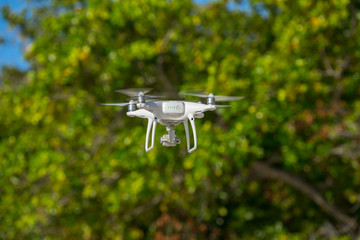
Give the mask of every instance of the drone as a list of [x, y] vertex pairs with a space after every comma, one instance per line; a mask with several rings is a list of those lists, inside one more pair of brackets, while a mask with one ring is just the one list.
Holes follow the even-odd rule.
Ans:
[[[237, 96], [216, 96], [212, 93], [208, 94], [202, 94], [194, 92], [180, 92], [179, 95], [187, 95], [199, 97], [207, 99], [205, 104], [201, 102], [195, 102], [179, 100], [157, 100], [163, 96], [145, 95], [153, 89], [144, 88], [146, 89], [132, 88], [134, 89], [124, 89], [115, 91], [130, 97], [130, 101], [125, 103], [105, 103], [102, 105], [121, 106], [128, 106], [127, 116], [132, 117], [147, 118], [148, 120], [146, 135], [145, 148], [146, 152], [149, 152], [154, 146], [156, 128], [158, 123], [166, 127], [168, 133], [160, 137], [160, 143], [164, 146], [168, 147], [175, 146], [181, 143], [181, 139], [176, 137], [174, 127], [180, 124], [184, 124], [187, 144], [187, 150], [189, 154], [197, 149], [197, 138], [195, 122], [195, 118], [203, 118], [206, 111], [213, 111], [217, 108], [222, 107], [230, 107], [230, 105], [216, 105], [215, 102], [233, 101], [243, 99], [243, 97]], [[193, 147], [190, 146], [189, 123], [190, 122], [193, 134]], [[150, 132], [151, 134], [151, 146], [149, 146], [150, 138]]]

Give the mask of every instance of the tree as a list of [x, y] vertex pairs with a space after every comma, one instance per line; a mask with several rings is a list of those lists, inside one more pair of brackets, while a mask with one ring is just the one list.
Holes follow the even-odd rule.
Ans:
[[[253, 1], [248, 13], [225, 1], [210, 2], [204, 5], [197, 5], [190, 1], [134, 1], [56, 0], [43, 3], [31, 14], [24, 12], [17, 16], [8, 8], [3, 8], [3, 15], [33, 41], [25, 54], [32, 67], [21, 80], [9, 71], [4, 71], [2, 76], [1, 97], [0, 133], [0, 194], [0, 234], [1, 238], [98, 239], [249, 239], [329, 237], [358, 237], [359, 205], [359, 105], [359, 32], [356, 1]], [[195, 153], [187, 154], [184, 145], [168, 149], [158, 145], [149, 154], [143, 151], [145, 125], [143, 120], [124, 118], [126, 109], [101, 106], [100, 103], [124, 100], [113, 91], [129, 87], [151, 87], [165, 90], [175, 97], [179, 90], [204, 88], [215, 93], [246, 96], [245, 100], [233, 103], [233, 108], [208, 114], [204, 119], [197, 122], [199, 145]], [[181, 126], [176, 133], [184, 140]]]

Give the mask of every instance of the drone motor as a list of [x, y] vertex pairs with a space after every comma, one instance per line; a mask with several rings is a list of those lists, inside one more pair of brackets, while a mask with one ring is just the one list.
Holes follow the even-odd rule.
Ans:
[[129, 112], [137, 110], [136, 109], [136, 105], [135, 101], [131, 100], [130, 101], [128, 106], [128, 110]]
[[213, 94], [211, 93], [210, 93], [207, 98], [207, 104], [210, 105], [215, 105], [215, 98]]

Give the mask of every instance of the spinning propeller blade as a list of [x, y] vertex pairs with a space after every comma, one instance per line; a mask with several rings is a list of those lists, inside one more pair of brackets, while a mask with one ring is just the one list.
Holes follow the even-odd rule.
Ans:
[[224, 96], [209, 94], [196, 93], [191, 91], [183, 91], [185, 92], [180, 92], [180, 94], [185, 95], [194, 96], [203, 98], [214, 97], [215, 101], [221, 102], [228, 101], [234, 101], [243, 99], [245, 97], [239, 96]]
[[[161, 96], [157, 95], [156, 96], [154, 95], [143, 95], [147, 98], [151, 99], [164, 98], [165, 98], [165, 96]], [[137, 98], [137, 96], [134, 96], [129, 98], [130, 99], [136, 100]]]
[[115, 91], [121, 93], [130, 97], [134, 97], [139, 96], [137, 95], [141, 92], [143, 92], [143, 94], [145, 94], [151, 91], [153, 89], [149, 88], [128, 88], [130, 89], [125, 89], [117, 90]]
[[118, 106], [126, 106], [130, 104], [131, 103], [104, 103], [102, 105]]
[[149, 88], [133, 88], [129, 89], [125, 89], [117, 90], [115, 91], [121, 93], [130, 97], [129, 99], [136, 100], [140, 99], [138, 98], [141, 97], [145, 97], [145, 99], [154, 99], [163, 98], [166, 96], [156, 95], [147, 95], [145, 94], [149, 92], [153, 89]]
[[182, 95], [194, 96], [204, 98], [208, 97], [208, 95], [199, 93], [184, 92], [180, 92], [181, 96]]
[[231, 105], [216, 105], [215, 104], [216, 108], [227, 107], [231, 107]]
[[243, 96], [214, 96], [216, 101], [220, 102], [229, 101], [233, 101], [240, 100], [244, 98]]
[[[102, 105], [117, 106], [126, 106], [132, 104], [137, 104], [137, 101], [130, 100], [132, 101], [125, 103], [102, 103]], [[148, 101], [147, 102], [162, 101], [159, 99], [151, 99], [152, 100]]]
[[166, 96], [154, 95], [146, 95], [144, 96], [152, 99], [159, 98], [163, 98]]

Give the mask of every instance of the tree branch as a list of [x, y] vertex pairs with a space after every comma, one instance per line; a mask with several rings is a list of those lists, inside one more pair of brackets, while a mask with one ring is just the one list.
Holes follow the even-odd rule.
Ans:
[[[165, 60], [164, 53], [165, 48], [168, 44], [170, 40], [173, 33], [173, 28], [170, 28], [162, 40], [161, 49], [159, 56], [157, 58], [156, 70], [157, 70], [159, 77], [160, 81], [162, 82], [167, 91], [169, 91], [170, 95], [173, 96], [178, 96], [178, 92], [176, 88], [171, 82], [167, 76], [164, 69], [164, 64]], [[172, 24], [175, 25], [175, 24], [176, 23]]]
[[282, 170], [271, 167], [264, 163], [260, 162], [256, 162], [252, 165], [251, 169], [256, 175], [262, 178], [269, 179], [281, 180], [303, 193], [305, 195], [318, 205], [322, 210], [334, 218], [338, 222], [347, 226], [353, 229], [358, 226], [357, 220], [353, 218], [344, 213], [334, 205], [326, 201], [317, 190], [303, 180], [299, 177], [293, 174], [290, 174]]
[[163, 84], [166, 90], [169, 91], [170, 95], [173, 96], [177, 96], [178, 94], [178, 92], [176, 88], [171, 82], [167, 76], [164, 69], [164, 54], [162, 53], [158, 56], [157, 61], [156, 70], [157, 70], [159, 77], [160, 80]]
[[164, 196], [165, 195], [161, 194], [156, 196], [152, 199], [152, 200], [143, 205], [140, 206], [136, 208], [130, 213], [126, 215], [125, 214], [125, 218], [134, 217], [139, 215], [149, 209], [150, 209], [160, 203]]
[[335, 66], [334, 68], [330, 62], [329, 58], [326, 53], [324, 49], [321, 53], [321, 55], [325, 69], [324, 71], [321, 71], [322, 75], [325, 76], [331, 77], [335, 79], [335, 84], [334, 93], [333, 97], [332, 102], [336, 102], [340, 99], [341, 93], [343, 89], [343, 82], [342, 80], [344, 71], [349, 67], [351, 62], [349, 54], [348, 54], [343, 58], [337, 57]]

